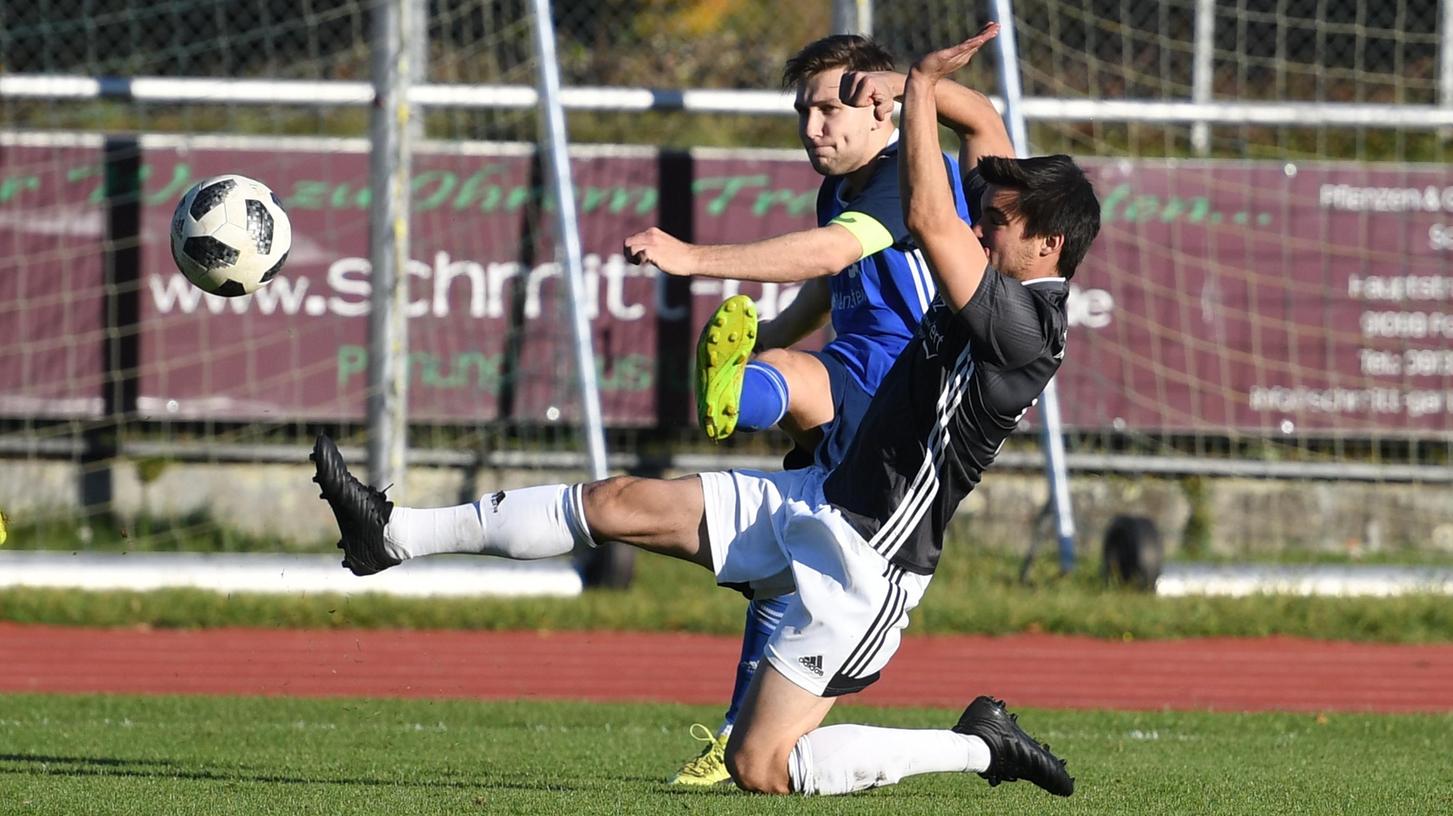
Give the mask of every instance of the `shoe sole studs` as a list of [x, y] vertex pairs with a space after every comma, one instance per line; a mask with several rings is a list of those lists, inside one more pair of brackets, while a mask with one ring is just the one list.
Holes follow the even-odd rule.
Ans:
[[700, 425], [708, 438], [717, 441], [724, 440], [734, 432], [740, 411], [736, 404], [719, 404], [733, 384], [722, 381], [719, 375], [721, 368], [743, 366], [749, 359], [757, 337], [755, 305], [745, 296], [735, 296], [722, 304], [712, 318], [698, 345], [699, 382], [697, 396]]

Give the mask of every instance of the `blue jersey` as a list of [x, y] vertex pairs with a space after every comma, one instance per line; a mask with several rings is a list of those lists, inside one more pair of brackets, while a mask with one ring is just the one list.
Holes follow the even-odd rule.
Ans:
[[[841, 194], [846, 181], [842, 176], [824, 179], [817, 198], [818, 225], [839, 224], [851, 230], [863, 243], [868, 256], [829, 278], [831, 297], [831, 320], [836, 337], [823, 350], [837, 357], [870, 396], [913, 335], [937, 292], [927, 263], [904, 224], [899, 187], [898, 145], [895, 137], [874, 160], [876, 167], [865, 185], [845, 200]], [[970, 220], [957, 161], [945, 154], [945, 169], [958, 215], [966, 221]]]

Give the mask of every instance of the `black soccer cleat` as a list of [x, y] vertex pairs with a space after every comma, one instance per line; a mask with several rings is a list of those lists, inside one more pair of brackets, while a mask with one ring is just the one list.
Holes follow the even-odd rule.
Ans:
[[316, 473], [313, 480], [321, 487], [321, 497], [328, 502], [334, 514], [342, 536], [337, 546], [346, 554], [341, 564], [358, 576], [370, 575], [399, 564], [400, 560], [389, 555], [384, 544], [383, 532], [393, 510], [393, 503], [386, 499], [384, 492], [365, 485], [352, 476], [335, 444], [326, 434], [319, 434], [310, 458], [315, 464]]
[[1074, 780], [1065, 769], [1065, 761], [1052, 755], [1047, 744], [1042, 745], [1027, 734], [1017, 723], [1017, 715], [1009, 713], [1001, 700], [980, 696], [968, 706], [952, 730], [958, 733], [981, 737], [990, 749], [990, 766], [981, 774], [993, 787], [1002, 782], [1029, 781], [1055, 795], [1068, 796], [1074, 792]]

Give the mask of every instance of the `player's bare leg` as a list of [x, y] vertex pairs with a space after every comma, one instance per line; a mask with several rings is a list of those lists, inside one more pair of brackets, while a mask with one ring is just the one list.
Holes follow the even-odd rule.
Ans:
[[758, 355], [754, 360], [771, 366], [781, 373], [788, 385], [789, 396], [785, 413], [777, 425], [791, 437], [796, 444], [808, 451], [813, 450], [821, 437], [820, 427], [832, 421], [834, 417], [834, 407], [829, 373], [820, 360], [813, 354], [787, 349], [769, 349]]
[[835, 698], [816, 696], [795, 684], [764, 660], [757, 670], [726, 748], [726, 763], [735, 783], [743, 789], [763, 793], [785, 794], [793, 791], [788, 771], [790, 757], [797, 742], [803, 735], [818, 727], [833, 705]]
[[699, 476], [691, 475], [669, 480], [622, 476], [588, 484], [583, 487], [584, 512], [592, 537], [598, 542], [608, 541], [625, 543], [644, 550], [696, 563], [708, 570], [714, 569], [706, 528], [703, 491]]

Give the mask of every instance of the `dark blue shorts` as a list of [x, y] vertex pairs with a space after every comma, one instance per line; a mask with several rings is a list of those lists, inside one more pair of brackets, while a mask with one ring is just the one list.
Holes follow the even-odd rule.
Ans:
[[827, 351], [809, 352], [820, 361], [828, 373], [834, 409], [834, 419], [822, 427], [823, 436], [815, 451], [811, 453], [796, 447], [784, 459], [784, 468], [793, 469], [810, 466], [815, 463], [829, 470], [840, 461], [852, 440], [872, 398], [872, 393], [868, 392], [837, 356]]

